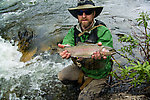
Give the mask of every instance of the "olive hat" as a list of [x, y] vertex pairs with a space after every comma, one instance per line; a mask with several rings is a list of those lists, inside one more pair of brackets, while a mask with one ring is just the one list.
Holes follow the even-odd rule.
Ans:
[[91, 0], [78, 0], [78, 2], [77, 7], [74, 8], [70, 8], [68, 9], [71, 14], [72, 14], [76, 19], [78, 14], [77, 13], [78, 10], [85, 9], [92, 9], [96, 11], [95, 17], [97, 17], [102, 11], [103, 7], [101, 6], [95, 6], [94, 2]]

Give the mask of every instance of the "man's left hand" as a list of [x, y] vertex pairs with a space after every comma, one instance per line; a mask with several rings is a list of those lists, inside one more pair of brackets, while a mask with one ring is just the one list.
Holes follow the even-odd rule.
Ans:
[[[92, 58], [95, 59], [101, 59], [102, 56], [99, 51], [97, 51], [93, 53]], [[102, 43], [100, 42], [99, 41], [98, 46], [102, 46]], [[103, 59], [107, 59], [107, 57], [105, 56], [103, 56]]]

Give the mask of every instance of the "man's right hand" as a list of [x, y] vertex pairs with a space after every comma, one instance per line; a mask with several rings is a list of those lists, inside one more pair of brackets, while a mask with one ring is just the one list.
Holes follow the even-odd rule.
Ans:
[[[58, 54], [64, 59], [68, 59], [72, 56], [71, 55], [67, 50], [65, 50], [60, 53]], [[71, 46], [70, 45], [66, 45], [58, 44], [58, 47], [63, 48], [67, 46]]]
[[[101, 55], [99, 51], [97, 51], [93, 53], [92, 58], [95, 59], [99, 59], [100, 60], [102, 56]], [[102, 46], [102, 43], [100, 42], [99, 41], [98, 46]], [[104, 53], [103, 59], [107, 59], [107, 58]], [[106, 50], [105, 48], [103, 52], [106, 52]]]

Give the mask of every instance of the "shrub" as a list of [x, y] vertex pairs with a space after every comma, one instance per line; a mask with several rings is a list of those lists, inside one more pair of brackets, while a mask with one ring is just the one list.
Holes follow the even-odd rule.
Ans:
[[[124, 67], [120, 66], [121, 64], [118, 63], [120, 67], [119, 68], [120, 72], [120, 76], [118, 76], [113, 70], [112, 75], [114, 76], [118, 79], [122, 81], [126, 79], [130, 79], [131, 80], [130, 83], [134, 86], [141, 85], [143, 83], [149, 83], [150, 81], [150, 29], [148, 25], [148, 23], [150, 20], [150, 16], [147, 12], [143, 12], [138, 15], [140, 15], [139, 18], [136, 19], [138, 24], [137, 25], [137, 26], [133, 28], [135, 28], [141, 32], [136, 33], [136, 32], [131, 33], [131, 35], [124, 35], [117, 40], [123, 44], [123, 48], [122, 46], [121, 49], [118, 50], [118, 54], [127, 59], [128, 63], [129, 64]], [[139, 53], [137, 56], [136, 52], [140, 52]], [[145, 31], [142, 31], [143, 30]]]

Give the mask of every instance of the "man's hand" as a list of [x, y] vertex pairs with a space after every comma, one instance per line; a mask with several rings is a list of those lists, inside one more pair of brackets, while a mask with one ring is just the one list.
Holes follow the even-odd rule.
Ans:
[[[64, 59], [66, 59], [70, 58], [71, 54], [66, 50], [65, 50], [62, 52], [58, 54]], [[67, 46], [71, 46], [70, 45], [66, 45], [58, 44], [58, 47], [63, 48]]]
[[[93, 53], [92, 58], [95, 59], [101, 59], [102, 56], [99, 51], [97, 51]], [[99, 41], [98, 46], [102, 46], [102, 43], [100, 42]], [[105, 56], [103, 56], [103, 59], [107, 59], [107, 57]], [[106, 50], [102, 51], [105, 52], [105, 51]], [[105, 54], [106, 53], [102, 54], [105, 55]]]

